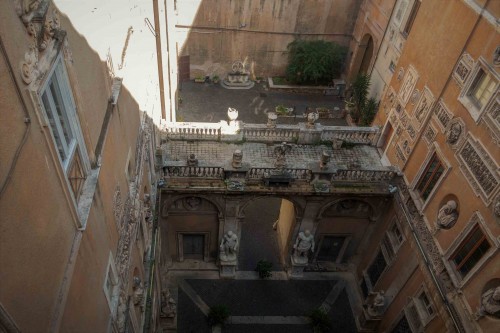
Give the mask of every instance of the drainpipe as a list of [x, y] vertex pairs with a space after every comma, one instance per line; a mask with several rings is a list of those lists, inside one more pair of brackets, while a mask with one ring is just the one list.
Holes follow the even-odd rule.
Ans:
[[165, 102], [164, 89], [163, 71], [162, 58], [161, 45], [160, 30], [159, 17], [158, 4], [158, 0], [153, 0], [154, 19], [154, 23], [156, 46], [156, 52], [157, 58], [158, 72], [160, 91], [160, 95], [161, 111], [162, 115], [161, 117], [164, 121], [166, 118]]

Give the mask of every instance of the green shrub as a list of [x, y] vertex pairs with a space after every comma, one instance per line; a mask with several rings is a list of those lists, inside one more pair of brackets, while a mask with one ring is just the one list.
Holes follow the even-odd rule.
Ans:
[[225, 305], [215, 305], [211, 307], [208, 315], [208, 319], [209, 325], [213, 326], [218, 325], [223, 325], [227, 320], [230, 315], [228, 307]]
[[361, 110], [361, 114], [360, 118], [359, 125], [364, 126], [370, 126], [374, 119], [378, 108], [378, 103], [374, 98], [370, 98]]
[[335, 43], [320, 40], [316, 41], [307, 41], [298, 39], [288, 44], [287, 48], [289, 57], [289, 63], [286, 70], [286, 76], [288, 80], [300, 84], [325, 84], [330, 83], [333, 78], [341, 76], [340, 75], [347, 51], [346, 48]]
[[328, 332], [331, 328], [332, 325], [330, 319], [328, 315], [323, 309], [319, 308], [317, 308], [310, 313], [309, 318], [315, 332]]
[[272, 276], [271, 270], [273, 265], [271, 262], [264, 260], [259, 260], [259, 261], [255, 270], [258, 272], [260, 278], [264, 279], [268, 278]]

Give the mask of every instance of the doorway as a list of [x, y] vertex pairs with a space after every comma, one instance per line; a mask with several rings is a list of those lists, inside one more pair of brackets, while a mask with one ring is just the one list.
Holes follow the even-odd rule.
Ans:
[[291, 236], [290, 230], [294, 226], [295, 218], [294, 205], [289, 201], [284, 199], [271, 197], [263, 197], [252, 200], [244, 209], [243, 212], [245, 217], [241, 227], [241, 243], [238, 258], [238, 270], [253, 271], [256, 267], [259, 260], [265, 260], [271, 262], [273, 266], [272, 270], [277, 271], [283, 270], [283, 261], [288, 250], [287, 245]]
[[337, 263], [341, 263], [346, 249], [349, 241], [351, 237], [343, 235], [321, 235], [320, 241], [316, 258], [317, 261], [328, 261]]
[[186, 259], [190, 259], [208, 261], [209, 255], [208, 250], [209, 238], [208, 240], [209, 234], [207, 233], [195, 233], [183, 232], [177, 234], [178, 240], [178, 258], [181, 262]]

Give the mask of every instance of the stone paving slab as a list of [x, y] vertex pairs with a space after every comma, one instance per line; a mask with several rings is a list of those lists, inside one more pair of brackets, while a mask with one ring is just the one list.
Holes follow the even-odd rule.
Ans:
[[[243, 153], [243, 167], [264, 168], [274, 168], [275, 158], [274, 150], [277, 144], [253, 143], [246, 142], [239, 144], [232, 144], [210, 141], [168, 141], [166, 144], [166, 151], [167, 161], [187, 161], [189, 154], [194, 154], [199, 162], [199, 166], [220, 167], [230, 167], [233, 153], [236, 149], [240, 149]], [[298, 145], [292, 144], [292, 150], [286, 155], [287, 163], [286, 167], [298, 169], [307, 168], [318, 165], [322, 152], [325, 151], [331, 155], [331, 162], [330, 164], [332, 168], [349, 168], [350, 164], [356, 163], [362, 168], [366, 168], [372, 170], [384, 169], [376, 148], [365, 145], [357, 145], [349, 148], [334, 150], [329, 146], [323, 145]]]
[[333, 280], [300, 281], [254, 280], [247, 281], [243, 280], [186, 280], [209, 307], [218, 304], [224, 304], [228, 306], [232, 316], [302, 316], [320, 306], [330, 291], [337, 282]]
[[181, 289], [178, 293], [177, 331], [181, 333], [193, 333], [210, 332], [210, 328], [207, 322], [207, 318], [201, 311]]
[[[179, 95], [182, 100], [177, 113], [177, 121], [204, 122], [218, 122], [222, 120], [227, 120], [227, 111], [228, 107], [236, 108], [239, 112], [238, 119], [248, 123], [267, 123], [266, 112], [274, 110], [277, 105], [283, 105], [287, 107], [295, 107], [296, 113], [302, 115], [308, 107], [314, 108], [319, 107], [325, 107], [331, 109], [335, 107], [344, 108], [344, 102], [337, 97], [306, 93], [273, 91], [268, 89], [266, 84], [256, 84], [252, 89], [244, 90], [228, 90], [217, 84], [202, 84], [190, 82], [182, 82], [180, 86]], [[321, 119], [317, 121], [324, 125], [330, 125], [347, 126], [345, 119]], [[278, 117], [278, 124], [294, 124], [305, 121], [303, 118], [286, 118]]]
[[330, 318], [332, 322], [332, 332], [353, 333], [357, 333], [355, 320], [352, 312], [349, 299], [345, 288], [340, 294], [328, 313]]
[[[311, 325], [264, 325], [260, 324], [252, 325], [231, 325], [225, 325], [222, 329], [222, 333], [308, 333], [312, 332]], [[339, 333], [342, 331], [338, 331]]]

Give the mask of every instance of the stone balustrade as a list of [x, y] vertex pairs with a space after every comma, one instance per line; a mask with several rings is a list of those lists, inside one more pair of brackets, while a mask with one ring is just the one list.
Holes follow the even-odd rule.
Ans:
[[288, 125], [278, 125], [274, 128], [269, 128], [265, 125], [261, 124], [244, 124], [242, 131], [243, 137], [246, 141], [265, 142], [297, 142], [299, 137], [300, 130], [298, 126]]
[[275, 176], [279, 176], [288, 177], [294, 180], [301, 180], [310, 181], [313, 174], [311, 170], [307, 169], [285, 169], [281, 170], [270, 168], [251, 168], [246, 174], [246, 179], [253, 180], [259, 180], [270, 177]]
[[314, 128], [306, 127], [304, 122], [296, 125], [277, 125], [274, 127], [269, 127], [264, 124], [245, 124], [241, 122], [236, 122], [230, 126], [225, 120], [218, 123], [203, 123], [197, 122], [169, 123], [163, 127], [163, 138], [173, 140], [241, 141], [254, 142], [295, 142], [299, 144], [314, 144], [320, 141], [341, 141], [354, 144], [363, 144], [375, 146], [380, 134], [380, 129], [376, 127], [325, 126], [315, 123]]
[[194, 178], [217, 179], [224, 179], [224, 169], [220, 167], [200, 167], [178, 166], [165, 166], [164, 169], [164, 177], [168, 179], [169, 178]]
[[172, 123], [168, 125], [163, 128], [164, 132], [169, 139], [176, 140], [219, 140], [221, 137], [222, 127], [220, 123], [211, 123], [189, 122], [184, 122], [182, 123]]
[[387, 182], [393, 180], [397, 173], [393, 170], [344, 170], [340, 169], [335, 171], [332, 175], [331, 180], [332, 182], [337, 181], [342, 181], [365, 182]]
[[323, 141], [329, 141], [340, 140], [351, 143], [356, 144], [363, 144], [376, 145], [376, 141], [378, 140], [380, 130], [376, 127], [359, 127], [337, 126], [322, 126], [321, 139]]

